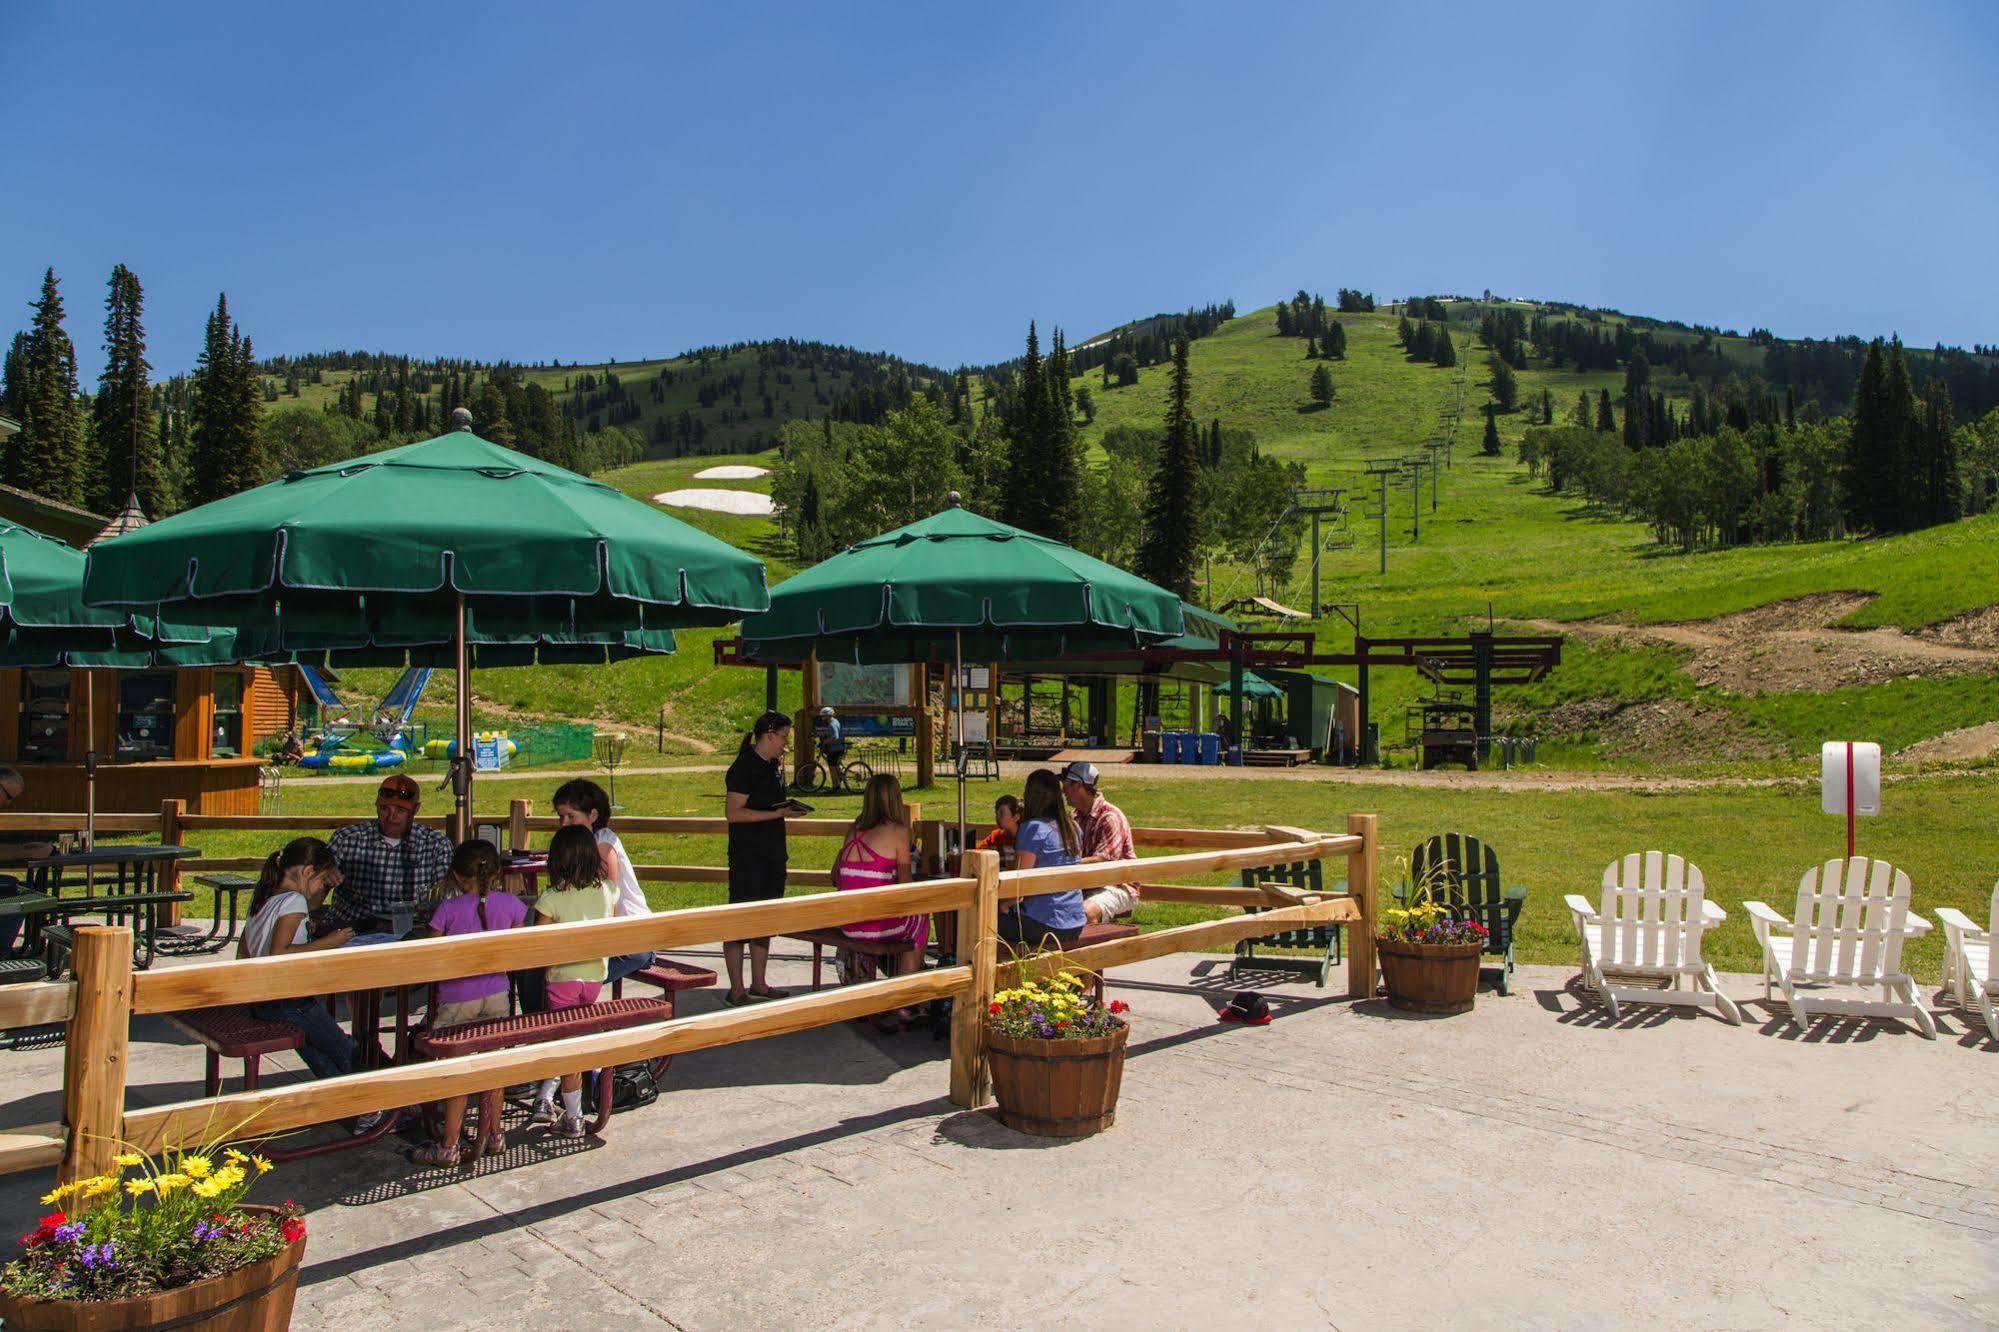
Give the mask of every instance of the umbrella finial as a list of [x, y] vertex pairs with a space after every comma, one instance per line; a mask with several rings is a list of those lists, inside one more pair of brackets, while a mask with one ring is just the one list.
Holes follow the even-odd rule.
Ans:
[[954, 509], [962, 507], [962, 498], [960, 492], [953, 490], [948, 494], [948, 506]]
[[473, 427], [472, 414], [468, 408], [461, 407], [454, 409], [452, 415], [452, 426], [454, 431], [470, 432]]

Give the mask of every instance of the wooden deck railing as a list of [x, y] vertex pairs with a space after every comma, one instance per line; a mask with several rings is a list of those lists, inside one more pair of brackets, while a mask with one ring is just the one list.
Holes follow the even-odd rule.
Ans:
[[[1374, 815], [1352, 815], [1343, 835], [1275, 828], [1257, 833], [1148, 828], [1139, 843], [1189, 849], [1139, 860], [1002, 873], [993, 852], [969, 852], [963, 876], [867, 890], [684, 909], [645, 916], [244, 960], [220, 960], [134, 973], [127, 929], [86, 925], [75, 932], [74, 981], [0, 988], [0, 1028], [68, 1021], [62, 1123], [0, 1132], [0, 1173], [59, 1164], [65, 1179], [99, 1173], [126, 1146], [153, 1151], [232, 1138], [267, 1136], [366, 1113], [659, 1055], [689, 1052], [832, 1024], [938, 998], [953, 998], [949, 1097], [961, 1107], [983, 1105], [988, 1093], [982, 1026], [999, 967], [996, 925], [1002, 902], [1141, 879], [1152, 899], [1263, 909], [1087, 947], [1042, 961], [1041, 968], [1098, 971], [1139, 960], [1327, 923], [1352, 923], [1348, 994], [1363, 999], [1375, 990], [1372, 927], [1379, 862]], [[130, 1110], [126, 1106], [128, 1033], [132, 1016], [385, 987], [830, 927], [883, 916], [955, 912], [958, 939], [972, 941], [952, 965], [761, 1004], [536, 1045]], [[1350, 889], [1298, 906], [1251, 888], [1159, 882], [1344, 855]], [[185, 827], [301, 829], [352, 820], [182, 816]], [[720, 819], [620, 818], [623, 832], [713, 833], [723, 826]], [[789, 830], [827, 836], [846, 827], [832, 820], [798, 821]], [[513, 832], [520, 835], [556, 826], [519, 808]]]

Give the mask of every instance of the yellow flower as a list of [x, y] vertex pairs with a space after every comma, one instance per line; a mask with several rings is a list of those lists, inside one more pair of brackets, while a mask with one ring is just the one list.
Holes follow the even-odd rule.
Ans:
[[118, 1180], [112, 1175], [99, 1175], [83, 1181], [78, 1191], [78, 1197], [85, 1199], [98, 1197], [115, 1190]]
[[225, 1186], [219, 1176], [197, 1181], [190, 1186], [191, 1192], [198, 1197], [205, 1199], [212, 1199], [224, 1190]]
[[210, 1182], [216, 1183], [218, 1190], [232, 1188], [243, 1181], [245, 1177], [245, 1172], [241, 1166], [229, 1165], [214, 1173]]
[[182, 1156], [179, 1163], [179, 1169], [192, 1179], [204, 1179], [210, 1175], [213, 1169], [211, 1160], [203, 1155]]
[[125, 1182], [125, 1189], [129, 1196], [135, 1197], [151, 1192], [155, 1189], [155, 1181], [150, 1178], [136, 1178]]
[[72, 1182], [59, 1185], [48, 1193], [42, 1196], [41, 1201], [43, 1205], [51, 1205], [61, 1201], [79, 1188], [79, 1183]]
[[232, 1147], [224, 1150], [225, 1159], [232, 1164], [242, 1164], [250, 1159], [246, 1154]]
[[158, 1192], [164, 1195], [186, 1186], [191, 1182], [189, 1176], [179, 1171], [158, 1176], [155, 1182]]
[[132, 1168], [142, 1165], [146, 1159], [142, 1153], [134, 1152], [126, 1152], [118, 1155], [114, 1158], [116, 1164], [123, 1168]]
[[269, 1172], [273, 1167], [273, 1163], [261, 1154], [251, 1158], [251, 1162], [255, 1167], [259, 1175]]

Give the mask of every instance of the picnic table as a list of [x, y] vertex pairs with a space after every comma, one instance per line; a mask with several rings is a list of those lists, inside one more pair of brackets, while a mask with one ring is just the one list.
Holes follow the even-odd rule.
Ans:
[[[43, 924], [52, 919], [66, 920], [79, 915], [102, 914], [110, 924], [130, 920], [134, 927], [134, 966], [148, 969], [155, 955], [164, 908], [192, 900], [192, 893], [159, 888], [160, 871], [177, 861], [199, 854], [192, 846], [105, 845], [86, 850], [62, 852], [24, 863], [27, 893], [13, 900], [26, 919], [25, 941], [30, 951], [39, 939]], [[81, 895], [65, 897], [65, 889], [81, 889]], [[111, 876], [110, 891], [103, 891], [105, 875]]]
[[[168, 932], [161, 935], [155, 945], [157, 952], [171, 956], [192, 956], [219, 952], [234, 940], [239, 924], [239, 899], [243, 893], [253, 890], [258, 880], [256, 876], [233, 872], [213, 872], [195, 876], [194, 883], [212, 890], [214, 903], [209, 928], [205, 934]], [[242, 923], [248, 923], [246, 912]]]

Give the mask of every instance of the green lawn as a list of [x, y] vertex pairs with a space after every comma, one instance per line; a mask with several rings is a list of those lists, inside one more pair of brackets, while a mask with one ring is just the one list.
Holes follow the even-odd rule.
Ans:
[[[1843, 853], [1841, 824], [1818, 813], [1816, 789], [1774, 788], [1660, 793], [1456, 790], [1331, 785], [1219, 774], [1212, 781], [1115, 777], [1105, 788], [1140, 826], [1253, 827], [1279, 822], [1341, 832], [1349, 812], [1373, 812], [1381, 818], [1384, 879], [1392, 883], [1415, 843], [1436, 832], [1456, 829], [1480, 836], [1497, 849], [1506, 881], [1530, 887], [1518, 943], [1522, 961], [1564, 964], [1574, 956], [1573, 937], [1561, 899], [1569, 891], [1594, 896], [1604, 864], [1625, 852], [1652, 849], [1680, 852], [1703, 866], [1712, 898], [1731, 910], [1731, 920], [1709, 942], [1709, 956], [1724, 969], [1755, 970], [1758, 958], [1741, 901], [1761, 897], [1789, 916], [1798, 876], [1810, 863]], [[1918, 911], [1951, 904], [1982, 919], [1999, 866], [1999, 828], [1987, 815], [1999, 800], [1999, 774], [1981, 777], [1921, 778], [1892, 784], [1884, 795], [1885, 816], [1863, 824], [1860, 848], [1906, 868], [1913, 880]], [[634, 815], [718, 815], [723, 801], [720, 771], [623, 778], [618, 784], [619, 801]], [[644, 863], [723, 864], [726, 856], [722, 837], [641, 837], [628, 839], [634, 859]], [[287, 813], [365, 812], [369, 807], [365, 785], [287, 787]], [[532, 798], [543, 813], [557, 777], [545, 783], [487, 781], [478, 787], [480, 810], [502, 821], [510, 799]], [[236, 856], [266, 854], [279, 840], [259, 833], [207, 833], [193, 839], [209, 855]], [[721, 886], [655, 884], [648, 897], [660, 909], [721, 901]], [[828, 868], [838, 843], [813, 837], [793, 841], [794, 866]], [[1153, 929], [1204, 916], [1202, 909], [1162, 904], [1141, 907], [1140, 923]], [[1913, 948], [1915, 975], [1934, 981], [1941, 959], [1939, 935]], [[947, 816], [955, 796], [941, 784], [918, 794], [931, 817]], [[855, 799], [815, 800], [823, 817], [846, 817], [855, 812]], [[973, 787], [972, 808], [983, 811], [1000, 787], [984, 782]], [[426, 791], [426, 801], [442, 809], [444, 796]]]

